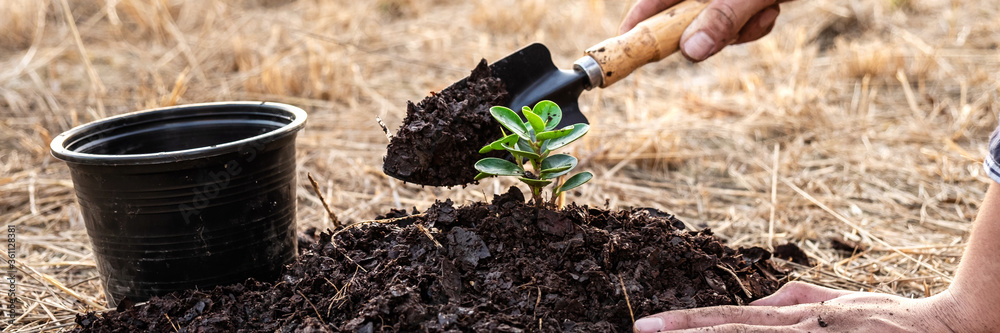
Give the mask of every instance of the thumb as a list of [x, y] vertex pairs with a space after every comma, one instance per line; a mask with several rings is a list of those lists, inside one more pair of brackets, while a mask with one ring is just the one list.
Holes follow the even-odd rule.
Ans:
[[766, 8], [776, 4], [777, 0], [715, 0], [710, 3], [689, 26], [681, 36], [681, 50], [685, 57], [696, 62], [701, 61], [716, 53], [724, 47], [738, 40], [742, 28], [750, 19]]

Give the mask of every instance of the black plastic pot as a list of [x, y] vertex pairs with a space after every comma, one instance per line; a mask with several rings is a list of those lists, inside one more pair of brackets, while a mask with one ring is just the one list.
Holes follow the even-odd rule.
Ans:
[[240, 282], [250, 277], [267, 281], [278, 278], [285, 264], [294, 261], [298, 250], [295, 229], [295, 139], [297, 131], [304, 127], [306, 112], [286, 104], [259, 102], [224, 102], [178, 106], [130, 113], [82, 125], [59, 135], [51, 143], [52, 155], [68, 163], [109, 304], [114, 307], [124, 296], [136, 302], [174, 291]]

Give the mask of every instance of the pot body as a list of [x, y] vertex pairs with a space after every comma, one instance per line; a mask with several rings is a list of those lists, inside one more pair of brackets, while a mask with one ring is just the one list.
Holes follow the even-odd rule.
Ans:
[[109, 118], [80, 126], [57, 136], [52, 143], [53, 155], [68, 163], [108, 302], [113, 307], [124, 297], [137, 302], [174, 291], [241, 282], [249, 278], [267, 281], [277, 279], [285, 265], [295, 260], [297, 249], [295, 216], [296, 206], [295, 139], [297, 131], [304, 127], [305, 112], [295, 107], [277, 103], [245, 102], [227, 102], [186, 105], [137, 112]]

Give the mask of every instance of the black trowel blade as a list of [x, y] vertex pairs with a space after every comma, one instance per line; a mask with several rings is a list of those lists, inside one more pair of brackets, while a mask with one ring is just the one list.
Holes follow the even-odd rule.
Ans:
[[550, 51], [543, 44], [535, 43], [525, 47], [490, 65], [494, 76], [504, 82], [511, 97], [511, 101], [508, 106], [515, 111], [520, 110], [522, 106], [532, 106], [542, 100], [550, 100], [559, 105], [563, 112], [563, 117], [559, 127], [580, 123], [589, 123], [580, 110], [578, 102], [578, 98], [586, 86], [587, 78], [585, 73], [573, 70], [561, 70], [554, 65]]
[[[563, 117], [558, 128], [578, 123], [589, 123], [579, 108], [578, 97], [586, 88], [587, 77], [585, 73], [573, 70], [562, 70], [555, 66], [552, 60], [551, 53], [545, 45], [538, 43], [533, 43], [489, 65], [493, 76], [500, 79], [505, 85], [507, 90], [511, 97], [507, 107], [518, 112], [523, 106], [533, 107], [537, 102], [544, 100], [550, 100], [559, 105], [563, 113]], [[467, 78], [455, 82], [453, 86], [463, 85]]]

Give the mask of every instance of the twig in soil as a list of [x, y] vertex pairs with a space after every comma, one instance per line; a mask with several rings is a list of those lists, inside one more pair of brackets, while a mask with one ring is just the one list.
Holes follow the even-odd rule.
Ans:
[[[337, 292], [334, 297], [330, 299], [330, 304], [329, 304], [326, 312], [329, 317], [332, 307], [335, 303], [343, 301], [347, 298], [346, 293], [350, 285], [350, 281], [346, 282], [342, 288], [337, 288], [335, 284], [328, 280], [328, 279], [324, 278]], [[357, 270], [354, 274], [356, 275]], [[352, 278], [353, 281], [353, 275]]]
[[296, 291], [299, 295], [303, 297], [303, 298], [313, 309], [321, 323], [325, 326], [326, 325], [325, 321], [315, 306], [301, 291], [297, 290]]
[[171, 326], [175, 332], [179, 332], [179, 328], [178, 327], [171, 319], [168, 315], [167, 313], [164, 313], [165, 318], [169, 321], [168, 322]]
[[386, 137], [388, 141], [392, 142], [392, 136], [387, 127], [384, 123], [380, 118], [381, 117], [375, 116], [376, 120], [381, 128]]
[[425, 226], [418, 224], [415, 226], [421, 231], [429, 238], [432, 240], [437, 248], [443, 248], [443, 246], [434, 238], [430, 232]]
[[[368, 271], [349, 256], [341, 249], [337, 246], [336, 245], [335, 240], [333, 240], [331, 235], [331, 239], [330, 243], [334, 245], [334, 249], [335, 249], [340, 253], [348, 260], [355, 264], [356, 266], [362, 270], [367, 273]], [[347, 228], [346, 227], [341, 229], [342, 230], [346, 230]], [[335, 235], [340, 232], [339, 231], [334, 233], [334, 235]]]
[[778, 180], [779, 159], [780, 145], [775, 143], [774, 147], [771, 183], [771, 202], [767, 244], [769, 250], [773, 252], [774, 248], [773, 242], [774, 234], [775, 219], [777, 200], [776, 192]]
[[537, 316], [537, 307], [539, 306], [542, 294], [542, 293], [539, 286], [536, 284], [537, 295], [536, 302], [534, 308], [535, 316]]
[[627, 305], [629, 310], [631, 319], [634, 325], [635, 322], [634, 315], [634, 313], [630, 303], [630, 299], [628, 295], [627, 290], [624, 284], [624, 282], [621, 276], [619, 274], [618, 278], [619, 276], [620, 285], [625, 296], [626, 302]]
[[753, 298], [753, 296], [750, 290], [744, 285], [742, 281], [737, 275], [735, 272], [725, 267], [720, 265], [716, 265], [716, 267], [732, 275], [741, 288], [741, 289], [745, 294], [748, 298]]
[[334, 237], [340, 233], [352, 228], [364, 225], [377, 223], [382, 224], [389, 224], [411, 218], [424, 216], [427, 213], [416, 214], [393, 218], [378, 220], [372, 220], [362, 221], [354, 223], [347, 225], [340, 229], [334, 232], [330, 237]]
[[333, 230], [339, 229], [341, 226], [338, 218], [328, 205], [320, 189], [318, 184], [315, 179], [311, 175], [311, 173], [307, 173], [307, 176], [310, 181], [315, 192], [319, 198], [329, 217], [333, 226]]

